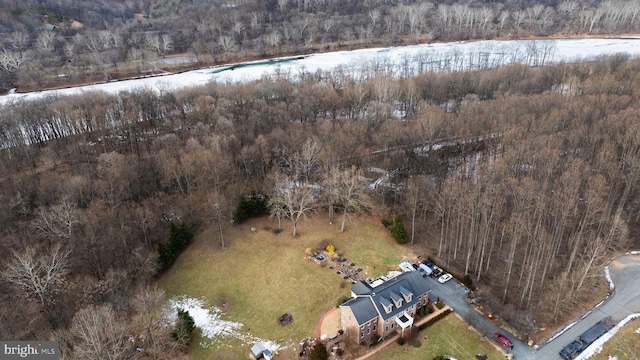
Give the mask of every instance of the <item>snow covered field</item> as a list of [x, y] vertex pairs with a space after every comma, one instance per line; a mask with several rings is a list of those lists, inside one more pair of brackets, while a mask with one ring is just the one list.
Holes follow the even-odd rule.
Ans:
[[417, 65], [421, 68], [458, 70], [493, 67], [514, 62], [519, 62], [531, 65], [553, 62], [567, 62], [618, 53], [626, 53], [634, 57], [640, 56], [640, 38], [625, 38], [623, 39], [585, 39], [490, 41], [441, 43], [385, 48], [366, 49], [317, 54], [293, 58], [289, 62], [269, 61], [260, 61], [237, 66], [230, 65], [214, 68], [201, 69], [178, 74], [161, 75], [147, 78], [112, 82], [71, 88], [28, 93], [17, 93], [0, 96], [0, 105], [20, 99], [26, 100], [51, 95], [65, 95], [96, 91], [112, 93], [140, 88], [149, 88], [158, 91], [173, 91], [193, 86], [204, 85], [213, 80], [221, 82], [239, 82], [256, 80], [264, 76], [273, 76], [277, 74], [286, 74], [295, 78], [301, 74], [334, 70], [340, 67], [345, 73], [355, 76], [373, 68], [380, 69], [399, 74], [408, 71], [417, 71]]
[[176, 310], [180, 308], [187, 311], [194, 320], [196, 327], [200, 328], [203, 336], [206, 340], [201, 341], [199, 345], [206, 348], [211, 347], [217, 348], [223, 345], [224, 338], [231, 337], [237, 338], [244, 342], [248, 348], [255, 343], [260, 342], [273, 353], [274, 353], [282, 347], [276, 342], [258, 338], [247, 332], [242, 331], [243, 324], [238, 322], [228, 321], [222, 319], [222, 312], [219, 308], [209, 305], [205, 301], [193, 298], [182, 296], [170, 300], [170, 304], [172, 311], [171, 317], [175, 322]]

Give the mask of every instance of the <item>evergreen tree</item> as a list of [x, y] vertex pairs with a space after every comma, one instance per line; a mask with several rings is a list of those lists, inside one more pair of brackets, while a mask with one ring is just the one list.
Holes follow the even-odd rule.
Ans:
[[165, 270], [176, 260], [179, 254], [183, 251], [193, 238], [193, 236], [187, 227], [186, 223], [184, 221], [177, 225], [175, 223], [171, 222], [170, 236], [168, 242], [160, 243], [158, 247], [160, 270]]
[[179, 308], [177, 310], [178, 316], [176, 322], [175, 327], [171, 333], [172, 338], [181, 345], [185, 346], [189, 344], [192, 338], [195, 327], [195, 322], [187, 310]]
[[158, 243], [159, 261], [160, 269], [163, 270], [167, 268], [175, 261], [176, 257], [175, 253], [172, 250], [168, 242]]
[[242, 195], [240, 197], [238, 205], [233, 215], [233, 220], [237, 223], [241, 223], [250, 218], [260, 216], [269, 213], [268, 198], [262, 194], [258, 194], [254, 189], [248, 199], [246, 196]]
[[239, 199], [239, 202], [237, 207], [235, 211], [234, 210], [233, 218], [234, 222], [238, 223], [242, 223], [243, 222], [247, 219], [249, 218], [248, 207], [248, 202], [245, 196], [241, 195]]
[[403, 244], [407, 243], [409, 240], [409, 236], [406, 230], [402, 219], [400, 215], [396, 215], [395, 220], [394, 226], [391, 230], [391, 233], [398, 243]]
[[328, 353], [326, 348], [324, 344], [320, 342], [316, 343], [312, 350], [311, 350], [309, 359], [312, 360], [327, 360], [328, 358]]

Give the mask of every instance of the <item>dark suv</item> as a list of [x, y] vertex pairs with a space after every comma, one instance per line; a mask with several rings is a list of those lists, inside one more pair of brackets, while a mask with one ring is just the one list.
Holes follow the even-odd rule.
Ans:
[[567, 360], [571, 360], [575, 358], [578, 354], [584, 350], [583, 345], [580, 341], [576, 340], [575, 340], [562, 349], [559, 354], [563, 359]]

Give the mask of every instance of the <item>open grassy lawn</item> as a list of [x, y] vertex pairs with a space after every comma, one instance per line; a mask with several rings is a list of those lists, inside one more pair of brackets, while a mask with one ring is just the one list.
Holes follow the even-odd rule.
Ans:
[[627, 359], [640, 359], [640, 329], [640, 318], [629, 322], [614, 336], [605, 343], [601, 352], [590, 358], [593, 360], [607, 360], [614, 357], [620, 360]]
[[430, 327], [420, 332], [417, 339], [421, 342], [421, 346], [417, 348], [407, 343], [401, 346], [396, 343], [391, 344], [387, 347], [368, 359], [369, 360], [384, 360], [388, 359], [401, 360], [429, 360], [438, 355], [451, 355], [460, 360], [467, 359], [475, 359], [475, 354], [481, 353], [487, 355], [489, 360], [495, 360], [504, 359], [503, 353], [498, 350], [489, 339], [483, 338], [473, 330], [468, 329], [468, 325], [455, 314], [451, 314]]
[[[329, 239], [349, 262], [353, 262], [373, 276], [384, 274], [389, 270], [397, 270], [397, 265], [411, 248], [398, 245], [379, 221], [371, 217], [354, 218], [343, 233], [339, 233], [339, 224], [328, 225], [327, 215], [321, 213], [298, 224], [298, 237], [291, 237], [291, 224], [283, 221], [283, 231], [277, 235], [270, 229], [277, 228], [277, 221], [266, 217], [231, 226], [225, 229], [226, 248], [221, 250], [216, 230], [210, 228], [195, 236], [193, 243], [184, 251], [173, 266], [159, 281], [158, 285], [170, 296], [185, 295], [206, 300], [210, 305], [218, 306], [224, 311], [223, 320], [239, 322], [243, 324], [241, 331], [263, 339], [275, 341], [282, 345], [296, 344], [306, 336], [315, 336], [316, 326], [322, 314], [335, 306], [340, 295], [348, 295], [351, 285], [329, 268], [323, 268], [305, 258], [305, 250], [316, 245], [321, 239]], [[191, 350], [191, 359], [233, 359], [246, 358], [251, 345], [234, 338], [224, 339], [220, 348], [204, 348], [198, 344], [203, 338], [196, 338]], [[285, 313], [293, 314], [293, 323], [283, 327], [277, 323], [278, 317]], [[251, 227], [256, 227], [257, 233], [251, 232]]]

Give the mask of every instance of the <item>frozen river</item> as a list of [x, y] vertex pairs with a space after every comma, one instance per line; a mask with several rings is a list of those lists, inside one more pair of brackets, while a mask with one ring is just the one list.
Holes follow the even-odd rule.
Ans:
[[264, 76], [284, 75], [293, 78], [305, 73], [314, 73], [318, 71], [340, 71], [355, 77], [367, 76], [372, 71], [383, 70], [395, 76], [406, 76], [422, 71], [459, 71], [491, 68], [510, 63], [518, 62], [534, 66], [557, 62], [568, 62], [589, 59], [602, 55], [610, 55], [618, 53], [626, 53], [633, 57], [640, 56], [640, 38], [630, 38], [582, 39], [490, 41], [440, 43], [384, 48], [377, 48], [325, 53], [288, 58], [283, 58], [201, 69], [177, 74], [170, 74], [140, 79], [127, 80], [61, 89], [27, 93], [16, 93], [0, 97], [0, 105], [17, 100], [28, 100], [50, 95], [66, 95], [97, 91], [115, 93], [142, 88], [149, 88], [158, 91], [172, 91], [194, 86], [203, 85], [211, 81], [228, 82], [240, 82], [256, 80]]

